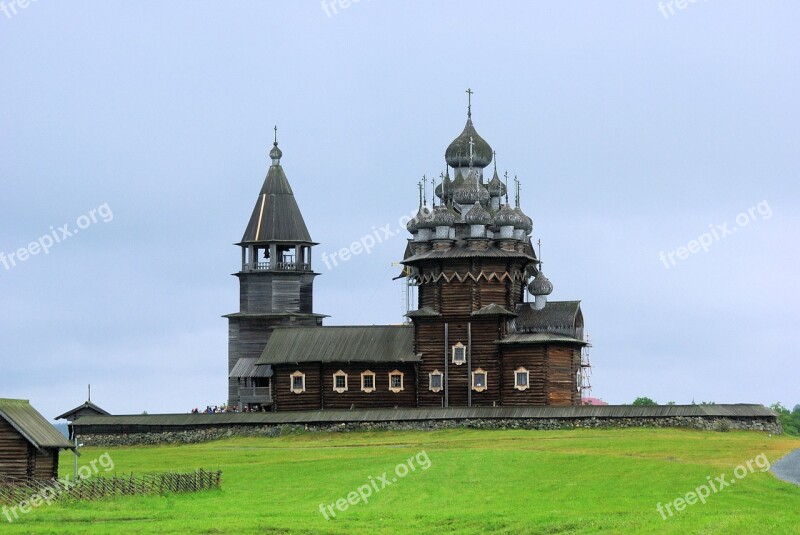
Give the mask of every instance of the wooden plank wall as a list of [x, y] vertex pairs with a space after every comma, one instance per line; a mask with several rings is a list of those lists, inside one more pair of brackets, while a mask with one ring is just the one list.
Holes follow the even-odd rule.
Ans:
[[[516, 345], [504, 345], [503, 350], [504, 372], [503, 405], [519, 406], [524, 405], [548, 405], [547, 352], [545, 345], [531, 345], [527, 346], [515, 344]], [[521, 391], [514, 388], [514, 376], [515, 370], [520, 367], [525, 367], [529, 372], [529, 388]]]
[[[580, 362], [579, 349], [572, 348], [567, 346], [549, 345], [548, 350], [548, 405], [572, 405], [579, 404], [577, 389], [577, 376]], [[578, 360], [576, 364], [576, 352]]]
[[28, 449], [29, 445], [28, 441], [24, 438], [4, 419], [0, 418], [0, 475], [12, 477], [23, 478], [28, 476]]
[[[327, 392], [321, 392], [320, 369], [320, 363], [303, 363], [301, 364], [282, 364], [273, 366], [272, 388], [274, 404], [274, 409], [278, 411], [303, 410], [318, 410], [322, 408], [322, 402]], [[297, 370], [306, 374], [305, 383], [306, 391], [299, 394], [291, 391], [290, 375]]]
[[33, 476], [37, 479], [47, 480], [58, 476], [58, 450], [47, 449], [44, 452], [36, 450], [34, 452], [34, 465]]
[[259, 271], [261, 272], [237, 273], [240, 283], [240, 312], [253, 313], [292, 312], [313, 313], [313, 283], [315, 274], [310, 272], [276, 271]]
[[[416, 383], [415, 365], [408, 363], [365, 363], [324, 363], [323, 368], [322, 386], [324, 390], [324, 408], [333, 409], [399, 407], [416, 407], [415, 387]], [[348, 376], [348, 391], [340, 393], [333, 390], [333, 374], [339, 370], [344, 371]], [[395, 393], [389, 390], [389, 372], [395, 370], [403, 372], [403, 391]], [[361, 391], [361, 373], [368, 370], [375, 373], [375, 390], [369, 393]]]

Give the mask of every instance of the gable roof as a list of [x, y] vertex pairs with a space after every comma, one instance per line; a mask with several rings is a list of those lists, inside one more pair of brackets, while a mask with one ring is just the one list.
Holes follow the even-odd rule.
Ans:
[[401, 326], [343, 326], [321, 327], [276, 327], [258, 361], [258, 365], [308, 362], [416, 362], [421, 360], [413, 351], [413, 327], [409, 325]]
[[109, 415], [111, 414], [101, 408], [90, 401], [87, 401], [82, 404], [60, 415], [55, 418], [57, 420], [63, 419], [67, 419], [77, 413], [81, 411], [86, 410], [92, 411], [99, 415]]
[[535, 309], [532, 303], [523, 303], [516, 306], [517, 317], [509, 321], [509, 333], [552, 333], [574, 338], [579, 340], [583, 340], [583, 317], [580, 308], [580, 301], [548, 301], [542, 310]]
[[251, 243], [274, 242], [313, 243], [288, 181], [280, 164], [275, 164], [270, 167], [240, 244]]
[[0, 398], [0, 418], [5, 420], [21, 434], [24, 438], [38, 449], [51, 448], [73, 449], [73, 446], [66, 437], [62, 434], [37, 411], [31, 406], [28, 400], [8, 399]]

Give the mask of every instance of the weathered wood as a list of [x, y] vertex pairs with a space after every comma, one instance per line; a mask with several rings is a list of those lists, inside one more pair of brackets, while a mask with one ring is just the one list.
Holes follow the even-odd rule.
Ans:
[[28, 450], [29, 444], [24, 437], [6, 421], [0, 418], [0, 475], [11, 477], [23, 478], [31, 476], [28, 470], [29, 460], [29, 454]]
[[16, 429], [0, 417], [0, 476], [16, 478], [26, 478], [49, 479], [57, 476], [58, 464], [58, 450], [53, 448], [44, 448], [40, 450], [28, 442]]
[[[414, 407], [416, 398], [414, 388], [416, 380], [415, 368], [413, 364], [395, 363], [324, 363], [323, 368], [322, 384], [324, 395], [324, 409], [351, 409], [398, 407]], [[389, 389], [389, 373], [395, 370], [403, 372], [403, 390], [399, 392], [394, 392]], [[361, 372], [370, 371], [375, 374], [375, 389], [371, 392], [365, 392], [361, 390]], [[341, 370], [347, 374], [347, 391], [339, 393], [334, 390], [334, 381], [333, 374]]]

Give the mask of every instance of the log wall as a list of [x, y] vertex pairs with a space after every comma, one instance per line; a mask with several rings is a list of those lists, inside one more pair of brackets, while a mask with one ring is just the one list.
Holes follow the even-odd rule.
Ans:
[[24, 438], [4, 419], [0, 418], [0, 475], [11, 477], [22, 478], [29, 477], [29, 454], [28, 449], [29, 445], [28, 441]]
[[[321, 363], [304, 363], [302, 364], [285, 364], [273, 365], [272, 389], [273, 395], [274, 410], [281, 411], [308, 410], [317, 410], [323, 407], [324, 397], [326, 393], [321, 391]], [[297, 370], [305, 374], [305, 393], [296, 393], [291, 391], [290, 375]]]
[[[416, 407], [416, 376], [414, 364], [388, 363], [365, 363], [324, 363], [323, 368], [322, 386], [324, 390], [324, 408], [329, 409], [408, 407]], [[403, 372], [403, 390], [399, 392], [389, 391], [389, 373], [395, 370]], [[348, 377], [348, 390], [341, 393], [334, 391], [334, 381], [333, 374], [339, 370], [344, 371]], [[371, 392], [365, 392], [361, 390], [361, 373], [368, 370], [375, 373], [375, 390]]]

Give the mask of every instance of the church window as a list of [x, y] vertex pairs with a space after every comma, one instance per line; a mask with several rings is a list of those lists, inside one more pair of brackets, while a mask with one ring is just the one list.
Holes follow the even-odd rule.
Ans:
[[403, 390], [403, 382], [404, 374], [398, 370], [395, 370], [389, 373], [389, 390], [393, 392], [397, 393]]
[[452, 362], [457, 365], [460, 365], [466, 362], [466, 347], [460, 342], [452, 346]]
[[361, 390], [368, 393], [375, 391], [375, 374], [368, 370], [361, 374]]
[[435, 370], [429, 374], [429, 389], [434, 392], [438, 392], [442, 390], [443, 386], [443, 374], [437, 370]]
[[529, 388], [529, 372], [525, 367], [520, 367], [515, 370], [514, 375], [515, 379], [514, 384], [514, 388], [521, 391], [525, 390]]
[[347, 375], [344, 371], [340, 370], [333, 374], [333, 390], [339, 393], [342, 393], [348, 390], [348, 384]]
[[487, 372], [479, 368], [472, 372], [472, 389], [479, 392], [483, 391], [487, 389]]
[[297, 393], [303, 393], [305, 390], [305, 374], [299, 371], [296, 371], [290, 375], [290, 388], [292, 392]]

